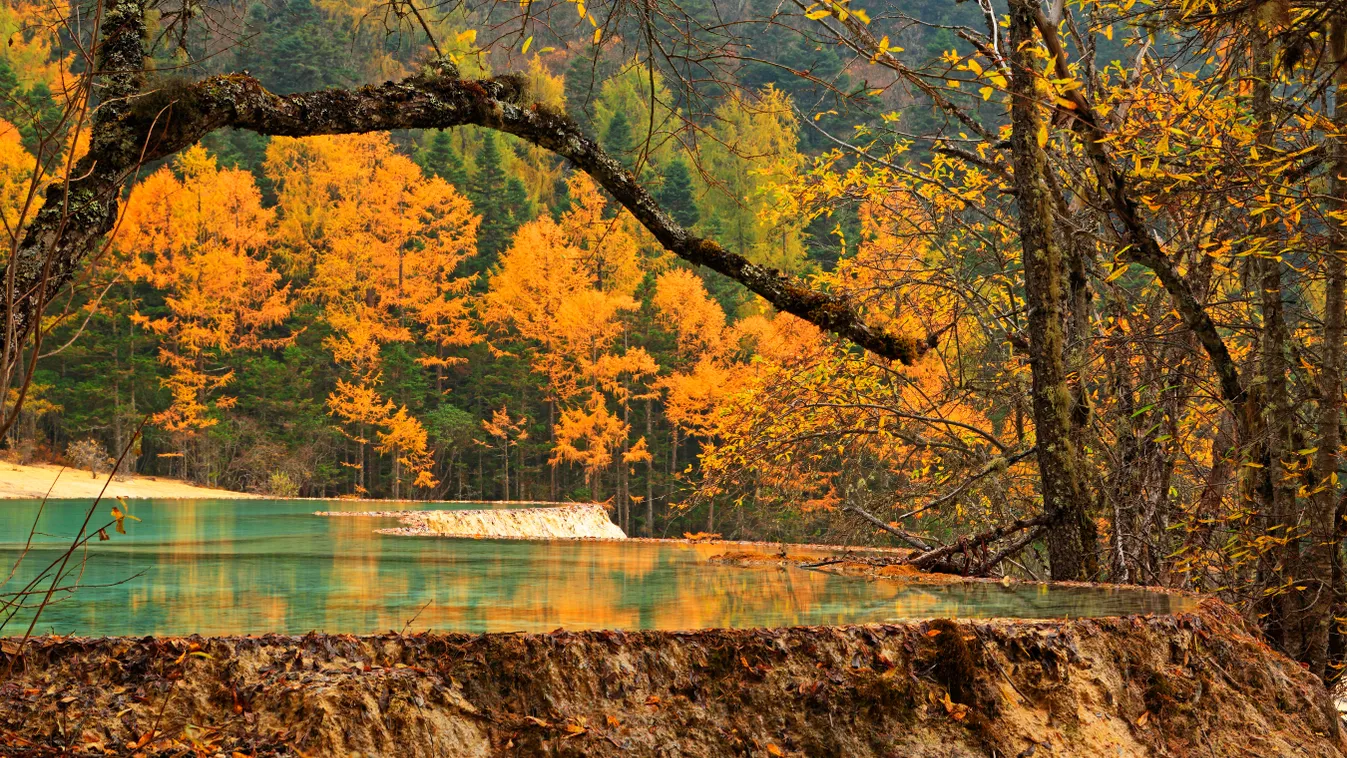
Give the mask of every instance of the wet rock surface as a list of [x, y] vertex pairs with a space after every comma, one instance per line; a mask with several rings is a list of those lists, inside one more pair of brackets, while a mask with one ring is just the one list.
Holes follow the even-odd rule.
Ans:
[[507, 539], [625, 539], [626, 535], [609, 517], [601, 504], [568, 504], [535, 508], [501, 508], [474, 510], [386, 511], [352, 512], [317, 512], [321, 516], [395, 518], [402, 523], [401, 527], [379, 530], [386, 533], [408, 536], [439, 536]]
[[1317, 679], [1255, 639], [1229, 609], [1212, 600], [1194, 614], [1048, 622], [940, 620], [889, 625], [687, 632], [556, 632], [551, 634], [425, 635], [181, 638], [44, 638], [3, 644], [11, 669], [0, 684], [0, 755], [123, 754], [163, 755], [566, 756], [1095, 756], [1341, 756], [1344, 752], [1326, 694]]

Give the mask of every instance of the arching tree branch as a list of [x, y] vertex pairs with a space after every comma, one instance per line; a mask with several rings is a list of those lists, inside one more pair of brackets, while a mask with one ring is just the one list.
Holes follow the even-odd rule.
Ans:
[[886, 358], [910, 364], [928, 350], [934, 340], [897, 336], [867, 323], [845, 298], [813, 289], [781, 271], [756, 264], [708, 239], [698, 238], [672, 220], [626, 168], [599, 147], [562, 114], [530, 101], [524, 78], [510, 75], [484, 80], [464, 80], [449, 72], [423, 75], [353, 90], [327, 90], [283, 96], [268, 92], [251, 76], [236, 73], [142, 93], [140, 71], [144, 45], [143, 11], [137, 0], [112, 0], [100, 56], [100, 69], [114, 85], [105, 90], [90, 153], [80, 163], [68, 188], [52, 187], [44, 208], [31, 226], [15, 264], [17, 292], [25, 293], [12, 313], [20, 340], [31, 330], [40, 306], [66, 284], [100, 239], [114, 227], [121, 190], [138, 166], [186, 148], [218, 128], [233, 127], [273, 136], [305, 136], [474, 125], [512, 134], [563, 157], [602, 186], [667, 249], [690, 263], [704, 266], [734, 279], [778, 308]]

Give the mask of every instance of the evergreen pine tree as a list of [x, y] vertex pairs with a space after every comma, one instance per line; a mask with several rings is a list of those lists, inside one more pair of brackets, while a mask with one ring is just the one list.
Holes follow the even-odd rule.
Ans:
[[511, 176], [507, 179], [504, 195], [504, 207], [509, 211], [511, 223], [509, 233], [511, 238], [518, 227], [532, 219], [534, 214], [531, 202], [524, 184], [519, 178]]
[[16, 105], [14, 101], [19, 85], [18, 79], [12, 67], [4, 58], [0, 56], [0, 111], [7, 120], [12, 120], [12, 111]]
[[449, 132], [445, 130], [437, 130], [426, 148], [420, 151], [417, 162], [425, 173], [443, 179], [461, 190], [468, 186], [467, 172], [460, 155], [453, 145], [453, 141]]
[[657, 199], [665, 211], [678, 223], [686, 228], [692, 227], [700, 218], [693, 196], [690, 172], [685, 162], [680, 159], [675, 159], [666, 167], [663, 183], [657, 194]]
[[631, 169], [633, 156], [633, 139], [630, 124], [626, 116], [622, 111], [618, 111], [612, 117], [605, 131], [603, 139], [603, 146], [607, 152], [627, 167]]
[[566, 174], [564, 173], [554, 181], [553, 201], [551, 207], [551, 211], [554, 219], [560, 219], [564, 214], [570, 210], [573, 205]]
[[58, 104], [45, 83], [39, 82], [17, 97], [23, 104], [13, 113], [24, 148], [35, 155], [41, 150], [40, 159], [45, 167], [50, 169], [63, 153], [65, 132], [68, 126], [61, 123], [65, 110]]
[[506, 179], [495, 134], [487, 130], [483, 135], [482, 147], [478, 154], [476, 171], [468, 183], [468, 196], [482, 219], [478, 232], [478, 261], [482, 262], [483, 271], [508, 246], [514, 229], [512, 215], [505, 199]]
[[599, 87], [596, 79], [595, 62], [593, 58], [582, 53], [573, 58], [564, 75], [564, 91], [568, 114], [584, 134], [593, 134], [592, 101], [598, 97]]
[[263, 2], [253, 6], [250, 25], [259, 31], [254, 44], [241, 48], [240, 57], [248, 62], [264, 85], [273, 91], [282, 94], [350, 85], [356, 78], [350, 67], [350, 43], [344, 25], [328, 22], [310, 0], [290, 0], [281, 4], [274, 13]]

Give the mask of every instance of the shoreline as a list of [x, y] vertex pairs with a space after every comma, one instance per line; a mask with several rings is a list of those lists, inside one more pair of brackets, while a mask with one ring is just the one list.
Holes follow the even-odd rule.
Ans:
[[93, 499], [101, 495], [106, 498], [153, 499], [260, 499], [261, 495], [207, 487], [201, 487], [179, 479], [133, 475], [124, 481], [110, 481], [107, 473], [92, 477], [87, 470], [52, 464], [25, 464], [0, 463], [0, 500], [42, 500]]
[[1192, 613], [1063, 620], [917, 620], [897, 623], [679, 632], [556, 631], [551, 633], [195, 636], [179, 637], [32, 638], [25, 643], [0, 708], [0, 755], [69, 755], [96, 741], [99, 753], [169, 753], [206, 736], [223, 755], [361, 755], [413, 758], [447, 755], [581, 755], [611, 758], [672, 753], [700, 758], [733, 754], [782, 756], [999, 755], [1294, 755], [1341, 758], [1344, 747], [1328, 695], [1316, 678], [1262, 643], [1229, 607], [1210, 599]]

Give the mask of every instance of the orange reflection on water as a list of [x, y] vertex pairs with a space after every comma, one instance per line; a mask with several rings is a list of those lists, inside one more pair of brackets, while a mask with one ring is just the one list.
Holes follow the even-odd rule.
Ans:
[[[570, 629], [682, 629], [853, 623], [936, 616], [1080, 616], [1168, 611], [1171, 600], [1148, 593], [1001, 587], [995, 584], [928, 586], [867, 580], [793, 568], [727, 566], [708, 562], [712, 555], [734, 550], [733, 546], [683, 543], [484, 540], [389, 536], [376, 531], [392, 522], [368, 517], [319, 517], [312, 511], [336, 508], [365, 510], [369, 504], [280, 501], [149, 501], [135, 504], [143, 523], [128, 522], [128, 533], [91, 546], [85, 588], [43, 615], [38, 631], [86, 634], [207, 634], [320, 631], [362, 633], [404, 629], [471, 632]], [[43, 531], [56, 536], [76, 532], [88, 501], [50, 504]], [[25, 533], [37, 505], [21, 503], [0, 514], [0, 533]], [[0, 560], [16, 556], [22, 544], [0, 544]], [[40, 549], [41, 557], [59, 552], [59, 539]]]

